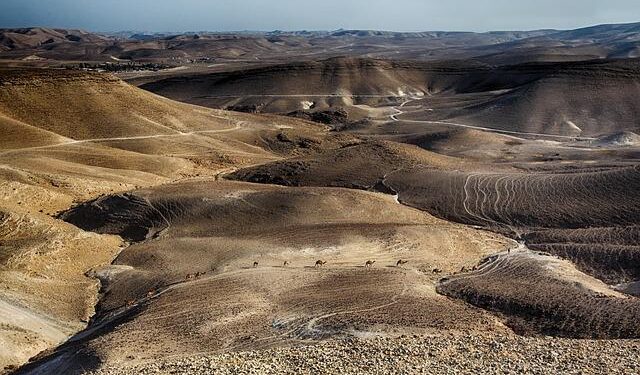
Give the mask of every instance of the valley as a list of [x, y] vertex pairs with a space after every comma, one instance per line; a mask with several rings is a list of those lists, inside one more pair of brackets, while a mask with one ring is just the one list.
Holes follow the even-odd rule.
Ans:
[[[358, 31], [302, 34], [129, 36], [124, 39], [73, 30], [2, 30], [0, 65], [0, 372], [22, 374], [102, 374], [196, 372], [336, 372], [337, 361], [354, 373], [375, 371], [467, 371], [475, 365], [494, 373], [554, 371], [550, 360], [540, 364], [537, 358], [555, 357], [563, 372], [576, 373], [585, 367], [584, 358], [594, 351], [593, 372], [634, 373], [640, 342], [638, 288], [640, 269], [640, 135], [640, 61], [623, 41], [636, 40], [637, 24], [575, 30], [484, 33], [393, 33]], [[108, 72], [78, 69], [78, 61], [103, 62], [112, 58], [139, 64], [176, 64], [172, 69]], [[272, 368], [267, 359], [280, 358]]]

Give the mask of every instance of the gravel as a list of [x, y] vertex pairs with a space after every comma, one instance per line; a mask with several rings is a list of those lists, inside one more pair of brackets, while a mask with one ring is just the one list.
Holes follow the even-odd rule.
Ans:
[[104, 367], [91, 373], [95, 375], [164, 374], [379, 374], [565, 374], [640, 374], [640, 340], [613, 340], [605, 341], [509, 336], [488, 336], [456, 334], [451, 333], [433, 336], [392, 338], [382, 337], [370, 339], [347, 339], [335, 341], [328, 341], [314, 345], [287, 347], [265, 350], [186, 357], [112, 367]]

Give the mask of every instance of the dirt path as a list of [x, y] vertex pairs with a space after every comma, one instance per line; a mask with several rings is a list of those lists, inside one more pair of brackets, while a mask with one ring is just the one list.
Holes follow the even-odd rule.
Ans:
[[412, 98], [403, 102], [399, 106], [395, 106], [391, 108], [397, 112], [389, 116], [392, 121], [397, 122], [417, 123], [428, 124], [446, 125], [451, 126], [460, 127], [491, 132], [507, 135], [513, 135], [530, 136], [550, 138], [555, 138], [577, 140], [596, 140], [596, 138], [591, 137], [569, 136], [546, 134], [542, 133], [522, 132], [498, 129], [478, 126], [444, 121], [418, 120], [413, 120], [399, 119], [396, 117], [406, 113], [409, 113], [400, 109], [410, 102], [419, 99], [417, 98]]
[[138, 140], [160, 138], [180, 137], [201, 134], [211, 134], [231, 132], [241, 129], [244, 125], [244, 121], [238, 121], [233, 128], [209, 130], [205, 130], [186, 132], [177, 132], [174, 134], [160, 134], [139, 136], [121, 137], [99, 138], [76, 140], [49, 145], [13, 149], [1, 152], [0, 151], [0, 156], [8, 155], [14, 153], [52, 148], [80, 144], [130, 140]]

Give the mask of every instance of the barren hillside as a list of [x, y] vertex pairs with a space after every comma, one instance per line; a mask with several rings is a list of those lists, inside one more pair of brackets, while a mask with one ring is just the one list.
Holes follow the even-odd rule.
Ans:
[[[0, 278], [5, 287], [0, 295], [3, 329], [0, 333], [4, 348], [0, 356], [2, 365], [23, 362], [40, 351], [57, 344], [84, 327], [92, 315], [99, 284], [84, 274], [92, 267], [110, 262], [124, 244], [119, 237], [99, 236], [76, 229], [51, 216], [57, 212], [68, 208], [72, 203], [110, 192], [127, 190], [197, 176], [214, 176], [226, 168], [273, 160], [283, 156], [310, 153], [325, 147], [338, 147], [341, 141], [328, 139], [322, 126], [287, 118], [273, 118], [229, 113], [177, 103], [130, 86], [110, 76], [54, 70], [3, 71], [0, 88], [0, 126], [7, 131], [0, 144], [0, 188], [3, 198], [0, 202], [0, 233], [2, 244], [0, 255]], [[280, 141], [277, 136], [296, 128], [295, 141], [308, 143], [305, 149], [293, 143]]]
[[638, 359], [640, 299], [640, 135], [640, 61], [632, 56], [638, 40], [638, 25], [609, 25], [581, 30], [473, 33], [438, 32], [402, 33], [371, 31], [148, 34], [122, 33], [108, 37], [81, 31], [35, 28], [0, 31], [0, 301], [0, 373], [41, 374], [208, 372], [236, 373], [277, 372], [378, 372], [633, 373]]
[[[547, 63], [495, 66], [473, 62], [405, 62], [368, 59], [336, 58], [322, 61], [295, 63], [222, 73], [190, 74], [144, 83], [141, 88], [181, 101], [216, 108], [242, 109], [257, 112], [321, 111], [334, 108], [344, 108], [352, 118], [377, 117], [374, 107], [391, 106], [406, 99], [421, 108], [403, 112], [397, 117], [401, 121], [442, 121], [509, 131], [574, 136], [602, 135], [622, 131], [640, 131], [637, 119], [640, 111], [636, 100], [640, 79], [639, 61], [635, 59], [560, 63]], [[567, 93], [566, 87], [573, 87]]]

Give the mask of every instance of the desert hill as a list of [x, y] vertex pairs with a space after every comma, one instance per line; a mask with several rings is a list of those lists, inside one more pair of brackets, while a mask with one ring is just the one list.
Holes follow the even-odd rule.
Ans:
[[[200, 113], [183, 105], [168, 102], [166, 99], [145, 93], [131, 87], [112, 76], [71, 71], [40, 70], [12, 71], [3, 74], [0, 80], [2, 86], [0, 101], [0, 110], [5, 116], [76, 140], [125, 136], [142, 136], [156, 134], [176, 134], [182, 131], [188, 131], [210, 129], [213, 122], [211, 114]], [[193, 119], [185, 124], [176, 118], [185, 118], [188, 113]], [[130, 111], [122, 111], [122, 108], [130, 108]], [[76, 105], [67, 105], [73, 101]]]
[[[638, 337], [639, 333], [632, 322], [638, 310], [637, 300], [612, 291], [610, 286], [630, 282], [638, 273], [639, 248], [635, 244], [640, 203], [626, 192], [633, 191], [638, 183], [638, 168], [636, 164], [567, 168], [549, 163], [546, 170], [534, 171], [532, 162], [530, 169], [523, 173], [523, 164], [487, 165], [437, 158], [415, 162], [405, 154], [401, 158], [405, 163], [397, 161], [387, 164], [388, 158], [364, 158], [353, 151], [368, 146], [364, 144], [334, 151], [336, 155], [351, 154], [351, 158], [336, 157], [329, 153], [316, 157], [280, 161], [239, 170], [228, 177], [246, 181], [274, 183], [291, 186], [342, 186], [380, 191], [396, 195], [399, 202], [431, 213], [441, 218], [487, 228], [504, 233], [519, 241], [519, 245], [502, 254], [486, 258], [470, 272], [443, 278], [438, 286], [440, 292], [508, 316], [505, 323], [517, 332], [577, 337], [611, 338]], [[532, 280], [540, 280], [533, 289], [526, 287]]]
[[433, 31], [406, 33], [371, 30], [347, 30], [291, 32], [283, 31], [232, 33], [159, 33], [151, 34], [122, 32], [106, 36], [79, 30], [51, 29], [37, 27], [17, 29], [0, 29], [0, 59], [35, 63], [43, 59], [48, 63], [63, 63], [71, 61], [138, 62], [176, 65], [198, 63], [204, 64], [239, 61], [250, 64], [262, 61], [273, 63], [286, 61], [295, 56], [297, 60], [303, 60], [341, 56], [421, 60], [468, 59], [472, 58], [499, 65], [540, 61], [577, 61], [600, 58], [638, 57], [638, 24], [614, 24], [571, 30], [496, 31], [482, 33]]
[[464, 123], [490, 125], [506, 129], [551, 134], [574, 135], [599, 135], [623, 131], [636, 131], [640, 125], [637, 120], [640, 109], [632, 98], [636, 96], [640, 80], [640, 59], [625, 60], [578, 62], [536, 66], [526, 66], [522, 68], [539, 70], [542, 74], [541, 78], [515, 88], [509, 92], [498, 95], [487, 102], [463, 109], [460, 114], [456, 113], [451, 116]]
[[102, 60], [113, 61], [111, 57], [103, 54], [104, 48], [114, 42], [112, 38], [98, 34], [81, 30], [65, 29], [54, 29], [38, 27], [32, 28], [10, 29], [0, 29], [0, 58], [4, 60], [12, 60], [24, 65], [70, 61]]
[[393, 193], [384, 183], [386, 176], [399, 169], [410, 169], [417, 166], [427, 166], [433, 168], [464, 168], [465, 164], [463, 160], [426, 151], [414, 146], [385, 141], [373, 141], [351, 145], [326, 152], [319, 156], [299, 157], [278, 161], [241, 169], [225, 176], [229, 179], [261, 183], [278, 184], [286, 186], [325, 186], [346, 187], [365, 190], [375, 190]]
[[[143, 34], [121, 33], [108, 37], [67, 30], [35, 29], [4, 31], [13, 49], [0, 51], [0, 285], [0, 373], [41, 374], [148, 368], [156, 373], [191, 364], [194, 356], [224, 357], [227, 364], [251, 356], [230, 372], [248, 371], [270, 353], [325, 353], [318, 357], [287, 357], [286, 364], [315, 363], [312, 372], [327, 371], [321, 359], [333, 347], [348, 348], [360, 372], [383, 371], [375, 362], [382, 357], [408, 365], [420, 357], [430, 357], [428, 372], [459, 366], [479, 372], [467, 359], [504, 358], [495, 368], [510, 372], [543, 371], [528, 364], [560, 358], [556, 348], [576, 347], [556, 362], [558, 371], [575, 368], [576, 358], [599, 348], [615, 349], [616, 368], [636, 368], [639, 302], [640, 175], [638, 135], [640, 59], [610, 59], [625, 48], [632, 54], [637, 42], [635, 25], [606, 25], [585, 30], [475, 33], [438, 32], [404, 33], [372, 31]], [[534, 344], [535, 357], [509, 348], [512, 342]], [[353, 357], [362, 343], [379, 348], [373, 357]], [[446, 351], [450, 363], [439, 367], [435, 358]], [[211, 364], [192, 368], [197, 374], [218, 368]], [[596, 342], [563, 340], [559, 337], [603, 340]]]
[[[143, 84], [142, 88], [176, 100], [216, 108], [252, 108], [256, 111], [284, 113], [298, 110], [319, 111], [335, 108], [344, 108], [354, 118], [378, 116], [372, 107], [392, 106], [401, 101], [411, 99], [426, 108], [397, 116], [398, 120], [422, 120], [445, 121], [475, 126], [522, 132], [552, 134], [567, 136], [590, 136], [637, 130], [638, 104], [633, 98], [639, 94], [640, 61], [636, 59], [554, 63], [535, 63], [499, 66], [470, 62], [407, 62], [369, 59], [335, 58], [322, 61], [294, 63], [222, 73], [194, 74], [161, 79]], [[450, 103], [464, 97], [460, 105], [451, 107]]]
[[[100, 198], [74, 208], [63, 215], [64, 219], [96, 232], [120, 234], [136, 243], [121, 254], [112, 265], [95, 269], [95, 274], [103, 283], [102, 297], [92, 324], [96, 329], [84, 333], [29, 368], [35, 372], [47, 369], [71, 373], [98, 365], [98, 361], [122, 363], [132, 356], [141, 360], [205, 350], [219, 352], [252, 349], [299, 343], [385, 327], [403, 332], [426, 331], [433, 328], [462, 327], [479, 331], [504, 329], [499, 323], [477, 310], [435, 294], [433, 267], [451, 271], [475, 263], [490, 249], [507, 247], [509, 242], [499, 236], [442, 221], [422, 212], [398, 204], [390, 197], [382, 194], [343, 189], [291, 188], [232, 182], [188, 182]], [[364, 261], [373, 257], [380, 266], [365, 270]], [[397, 258], [409, 259], [411, 267], [395, 267]], [[313, 267], [318, 258], [328, 263], [321, 267]]]
[[71, 206], [74, 201], [81, 201], [107, 193], [199, 176], [214, 176], [227, 168], [275, 160], [283, 157], [318, 152], [325, 148], [340, 147], [341, 142], [351, 142], [348, 137], [329, 137], [324, 126], [289, 118], [236, 114], [178, 103], [133, 87], [109, 75], [61, 70], [2, 70], [0, 89], [0, 128], [3, 132], [0, 148], [0, 241], [0, 279], [5, 287], [0, 293], [0, 301], [3, 349], [0, 355], [1, 366], [23, 362], [40, 351], [58, 344], [84, 327], [93, 314], [98, 284], [84, 274], [94, 266], [110, 263], [124, 245], [120, 237], [91, 235], [54, 218], [54, 214]]
[[38, 28], [0, 29], [0, 48], [6, 51], [11, 50], [40, 47], [44, 49], [48, 49], [54, 46], [63, 43], [105, 43], [109, 41], [108, 37], [80, 30], [64, 29], [55, 29], [36, 27]]

